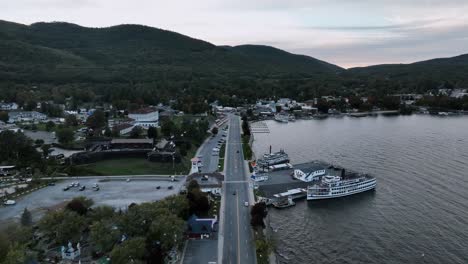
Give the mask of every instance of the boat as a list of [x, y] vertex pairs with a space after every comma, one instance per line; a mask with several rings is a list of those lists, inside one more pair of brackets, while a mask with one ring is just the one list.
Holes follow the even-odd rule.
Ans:
[[279, 121], [277, 122], [288, 123], [289, 119], [289, 115], [287, 115], [279, 113], [278, 115], [277, 113], [274, 117], [274, 120]]
[[290, 162], [288, 154], [283, 151], [285, 150], [280, 150], [279, 152], [268, 154], [264, 154], [263, 157], [257, 160], [257, 165], [260, 167], [267, 167], [273, 165], [281, 164]]
[[4, 205], [8, 205], [7, 206], [11, 205], [15, 205], [16, 203], [16, 201], [12, 200], [6, 200], [5, 202], [4, 200]]
[[328, 175], [321, 177], [321, 180], [307, 188], [307, 200], [314, 200], [327, 199], [341, 197], [364, 192], [375, 189], [376, 185], [376, 179], [370, 175], [364, 174], [351, 174], [353, 175], [348, 175], [343, 178], [339, 176], [332, 175]]
[[281, 199], [276, 201], [272, 203], [275, 208], [279, 208], [280, 209], [290, 207], [295, 205], [295, 203], [292, 198], [292, 196], [288, 196], [287, 199]]

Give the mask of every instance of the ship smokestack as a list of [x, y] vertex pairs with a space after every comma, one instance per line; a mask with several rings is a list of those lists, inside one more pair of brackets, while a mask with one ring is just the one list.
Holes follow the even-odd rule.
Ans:
[[344, 167], [341, 171], [341, 178], [344, 178], [345, 176], [345, 171]]
[[269, 153], [270, 155], [272, 152], [272, 146], [270, 144]]

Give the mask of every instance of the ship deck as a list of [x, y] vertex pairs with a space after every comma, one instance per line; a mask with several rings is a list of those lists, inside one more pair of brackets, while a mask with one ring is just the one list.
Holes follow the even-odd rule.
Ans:
[[[313, 184], [319, 183], [318, 181], [312, 182], [303, 182], [292, 177], [293, 169], [299, 169], [305, 172], [314, 171], [326, 168], [329, 168], [332, 164], [321, 161], [313, 161], [305, 163], [297, 164], [293, 164], [293, 168], [284, 170], [270, 172], [264, 173], [270, 176], [268, 181], [258, 182], [259, 190], [262, 196], [269, 198], [275, 198], [275, 194], [286, 192], [289, 190], [297, 188], [305, 188]], [[352, 172], [345, 168], [347, 177], [354, 177], [358, 174], [356, 172]], [[336, 171], [336, 174], [340, 173], [340, 171]]]

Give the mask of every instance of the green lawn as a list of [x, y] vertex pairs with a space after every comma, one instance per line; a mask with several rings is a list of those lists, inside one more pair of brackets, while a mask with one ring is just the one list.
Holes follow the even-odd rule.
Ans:
[[250, 136], [244, 135], [242, 137], [242, 144], [243, 152], [245, 160], [251, 160], [252, 158], [252, 150], [249, 144], [250, 138]]
[[182, 163], [175, 163], [175, 167], [173, 169], [173, 164], [170, 162], [166, 163], [158, 162], [151, 162], [145, 159], [137, 158], [128, 158], [124, 159], [118, 159], [101, 161], [91, 164], [77, 166], [78, 171], [82, 172], [88, 175], [133, 175], [156, 174], [183, 174], [187, 173], [189, 168]]

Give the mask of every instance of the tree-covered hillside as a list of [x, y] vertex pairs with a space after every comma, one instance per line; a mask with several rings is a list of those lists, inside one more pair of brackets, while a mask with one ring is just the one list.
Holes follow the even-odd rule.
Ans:
[[51, 98], [60, 102], [71, 96], [79, 103], [90, 99], [111, 102], [119, 100], [151, 104], [176, 98], [181, 105], [220, 99], [223, 104], [233, 104], [254, 100], [260, 97], [288, 97], [304, 100], [323, 95], [348, 95], [352, 94], [379, 95], [400, 92], [424, 92], [444, 84], [468, 87], [468, 55], [404, 65], [382, 65], [345, 70], [335, 65], [306, 56], [293, 54], [272, 47], [256, 45], [218, 46], [173, 32], [141, 25], [122, 25], [105, 28], [89, 28], [67, 23], [36, 23], [29, 26], [0, 20], [0, 100], [14, 101], [18, 102]]

